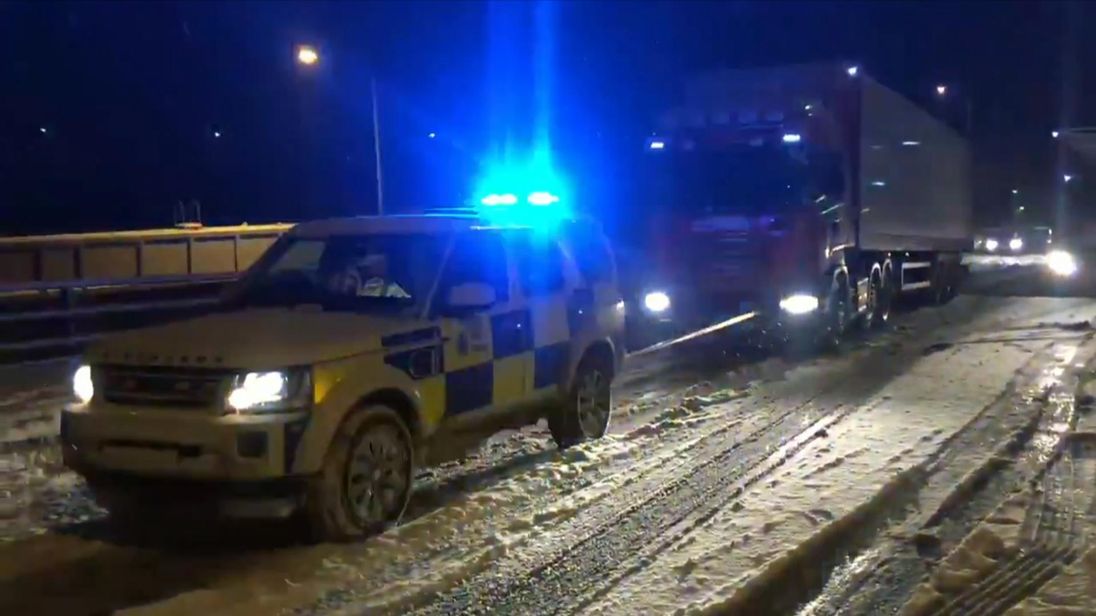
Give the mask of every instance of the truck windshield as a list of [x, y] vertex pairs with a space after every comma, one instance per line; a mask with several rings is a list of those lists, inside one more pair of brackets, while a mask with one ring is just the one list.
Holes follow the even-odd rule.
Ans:
[[369, 311], [413, 313], [423, 306], [439, 271], [447, 236], [396, 234], [390, 235], [352, 235], [321, 238], [282, 238], [244, 280], [233, 303], [244, 306], [279, 306], [318, 305], [326, 310]]
[[703, 214], [759, 214], [782, 210], [802, 201], [807, 175], [806, 163], [796, 160], [785, 148], [745, 146], [738, 148], [715, 151], [670, 151], [654, 153], [648, 156], [650, 169], [644, 180], [650, 183], [644, 191], [644, 197], [652, 206], [680, 212]]

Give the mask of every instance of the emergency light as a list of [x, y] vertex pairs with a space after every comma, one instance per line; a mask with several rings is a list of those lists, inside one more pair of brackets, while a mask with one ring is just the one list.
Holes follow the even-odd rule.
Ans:
[[516, 165], [497, 164], [489, 168], [478, 184], [476, 207], [478, 215], [493, 224], [507, 224], [527, 226], [548, 226], [570, 217], [570, 211], [563, 181], [544, 159], [535, 159], [531, 163]]

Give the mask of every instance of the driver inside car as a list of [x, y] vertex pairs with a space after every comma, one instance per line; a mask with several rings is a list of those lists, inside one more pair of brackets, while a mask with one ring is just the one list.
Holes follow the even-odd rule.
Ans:
[[388, 257], [384, 254], [373, 254], [366, 257], [361, 264], [361, 269], [365, 271], [364, 280], [357, 292], [357, 296], [374, 297], [411, 298], [411, 296], [396, 282], [388, 279]]
[[321, 265], [321, 279], [327, 292], [335, 296], [354, 297], [381, 297], [405, 299], [411, 297], [399, 284], [389, 279], [388, 272], [388, 256], [383, 253], [375, 253], [360, 257], [349, 255], [328, 256]]

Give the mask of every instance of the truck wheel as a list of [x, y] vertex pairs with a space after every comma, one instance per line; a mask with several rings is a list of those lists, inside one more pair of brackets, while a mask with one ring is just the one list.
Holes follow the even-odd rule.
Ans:
[[843, 279], [838, 278], [834, 281], [826, 301], [824, 320], [824, 329], [821, 342], [822, 350], [834, 352], [840, 349], [849, 320], [848, 297], [848, 287]]
[[886, 324], [890, 317], [893, 301], [893, 286], [885, 273], [881, 272], [877, 275], [873, 275], [871, 280], [869, 294], [869, 310], [868, 321], [869, 327], [875, 329], [880, 328]]
[[388, 524], [398, 521], [406, 508], [412, 491], [414, 450], [410, 433], [404, 422], [393, 409], [383, 406], [370, 406], [354, 413], [343, 422], [330, 445], [320, 472], [308, 485], [305, 510], [310, 528], [317, 539], [327, 541], [346, 541], [358, 539], [381, 532]]
[[952, 268], [944, 264], [938, 264], [934, 270], [931, 289], [933, 302], [938, 305], [944, 305], [956, 296], [956, 289], [954, 281], [955, 277], [952, 272]]
[[612, 368], [604, 360], [595, 355], [587, 354], [580, 362], [571, 388], [562, 404], [548, 416], [548, 425], [554, 440], [562, 450], [583, 441], [600, 438], [607, 432], [612, 404], [611, 386]]

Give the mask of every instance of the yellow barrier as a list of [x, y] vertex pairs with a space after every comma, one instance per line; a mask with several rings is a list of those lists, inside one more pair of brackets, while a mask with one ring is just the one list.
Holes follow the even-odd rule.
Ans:
[[39, 283], [69, 283], [87, 281], [106, 284], [125, 280], [181, 278], [237, 273], [247, 269], [277, 237], [291, 228], [292, 224], [270, 224], [215, 227], [180, 228], [0, 238], [0, 286], [10, 288]]

